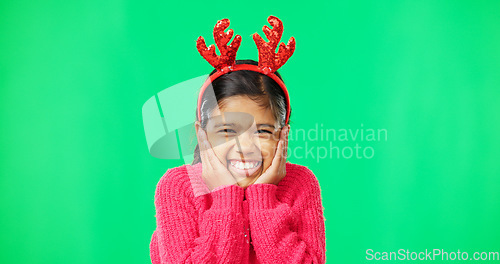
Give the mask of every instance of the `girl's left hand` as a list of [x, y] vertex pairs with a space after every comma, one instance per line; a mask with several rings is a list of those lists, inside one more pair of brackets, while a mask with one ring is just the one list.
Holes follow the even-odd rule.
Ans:
[[278, 146], [274, 157], [270, 166], [253, 184], [265, 183], [278, 185], [279, 182], [285, 177], [286, 173], [286, 162], [288, 146], [288, 134], [290, 126], [288, 125], [281, 129], [280, 137], [280, 141], [278, 142]]

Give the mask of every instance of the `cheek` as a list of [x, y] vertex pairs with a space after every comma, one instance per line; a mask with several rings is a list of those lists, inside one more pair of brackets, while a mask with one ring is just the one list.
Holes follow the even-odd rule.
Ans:
[[209, 135], [209, 140], [212, 146], [212, 147], [216, 147], [227, 144], [233, 142], [234, 144], [235, 140], [235, 137], [231, 136], [232, 137], [227, 137], [222, 134], [212, 133], [210, 134]]
[[221, 161], [225, 161], [227, 156], [227, 154], [230, 148], [234, 146], [235, 142], [236, 142], [234, 137], [227, 137], [221, 134], [213, 133], [209, 133], [208, 135], [208, 139], [212, 148]]
[[220, 161], [225, 165], [227, 165], [227, 156], [230, 149], [232, 145], [227, 143], [221, 143], [223, 144], [214, 145], [216, 144], [211, 145], [213, 146], [212, 148], [214, 152]]
[[265, 164], [267, 163], [271, 164], [272, 160], [274, 157], [277, 144], [277, 142], [273, 141], [261, 141], [261, 148], [262, 158]]

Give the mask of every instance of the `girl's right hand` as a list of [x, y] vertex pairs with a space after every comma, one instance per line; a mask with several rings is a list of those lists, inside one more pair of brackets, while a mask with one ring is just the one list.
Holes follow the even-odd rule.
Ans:
[[216, 155], [209, 142], [205, 131], [200, 127], [197, 132], [198, 143], [200, 151], [200, 155], [202, 164], [202, 176], [205, 183], [210, 191], [218, 187], [226, 185], [236, 185], [237, 182], [227, 168], [224, 166]]

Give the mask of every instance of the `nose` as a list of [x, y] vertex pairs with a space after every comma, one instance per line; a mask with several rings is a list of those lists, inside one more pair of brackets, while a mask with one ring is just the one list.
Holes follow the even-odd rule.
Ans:
[[247, 132], [245, 132], [236, 137], [236, 152], [243, 155], [247, 155], [252, 154], [258, 150], [259, 149], [258, 144], [258, 140]]

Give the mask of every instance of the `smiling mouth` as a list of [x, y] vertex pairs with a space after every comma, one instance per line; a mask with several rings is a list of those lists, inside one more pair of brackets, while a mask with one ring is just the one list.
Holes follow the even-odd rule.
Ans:
[[232, 170], [238, 174], [242, 176], [243, 176], [247, 177], [252, 175], [260, 169], [262, 165], [262, 161], [259, 161], [255, 160], [242, 162], [241, 160], [235, 160], [233, 159], [228, 162]]

